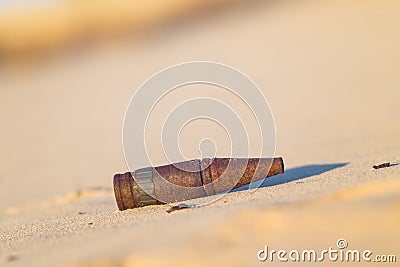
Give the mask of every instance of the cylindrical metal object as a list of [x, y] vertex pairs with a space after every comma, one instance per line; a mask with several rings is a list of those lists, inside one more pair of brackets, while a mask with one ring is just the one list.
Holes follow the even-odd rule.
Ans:
[[[213, 195], [231, 190], [265, 178], [271, 176], [284, 172], [283, 158], [206, 158], [201, 160], [193, 160], [157, 167], [149, 167], [140, 169], [122, 174], [116, 174], [113, 181], [116, 200], [119, 210], [135, 208], [150, 205], [162, 204]], [[161, 198], [163, 201], [156, 200]]]

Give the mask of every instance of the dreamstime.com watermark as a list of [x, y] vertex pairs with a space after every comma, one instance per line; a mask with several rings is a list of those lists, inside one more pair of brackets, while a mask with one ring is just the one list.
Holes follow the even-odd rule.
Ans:
[[311, 249], [307, 250], [298, 250], [294, 249], [289, 251], [287, 250], [277, 250], [269, 249], [267, 245], [261, 250], [257, 251], [257, 256], [258, 260], [264, 262], [268, 261], [271, 262], [275, 261], [286, 262], [290, 261], [293, 262], [322, 262], [327, 260], [334, 262], [373, 262], [396, 263], [396, 255], [392, 255], [374, 254], [371, 250], [365, 249], [367, 250], [348, 249], [348, 244], [347, 239], [341, 238], [336, 241], [337, 249], [332, 247], [319, 251]]

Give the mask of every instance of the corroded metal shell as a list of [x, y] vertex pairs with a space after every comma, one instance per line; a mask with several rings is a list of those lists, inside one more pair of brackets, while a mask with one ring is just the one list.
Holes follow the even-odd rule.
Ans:
[[228, 191], [274, 175], [279, 174], [284, 172], [283, 158], [207, 158], [200, 160], [192, 160], [163, 166], [143, 168], [135, 171], [133, 175], [129, 172], [122, 174], [116, 174], [114, 177], [114, 192], [119, 210], [123, 210], [150, 205], [160, 204], [180, 201], [212, 195]]

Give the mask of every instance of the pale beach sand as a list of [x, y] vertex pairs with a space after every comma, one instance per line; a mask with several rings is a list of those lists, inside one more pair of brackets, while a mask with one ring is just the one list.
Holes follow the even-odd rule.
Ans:
[[[400, 34], [399, 3], [395, 1], [284, 1], [284, 3], [258, 3], [251, 7], [240, 7], [151, 31], [140, 39], [128, 38], [123, 41], [79, 49], [25, 64], [1, 64], [0, 70], [0, 266], [252, 266], [288, 263], [257, 261], [257, 252], [266, 245], [276, 250], [309, 249], [321, 250], [336, 246], [338, 238], [346, 238], [349, 249], [370, 250], [377, 254], [397, 255], [397, 265], [400, 260], [400, 122]], [[193, 60], [206, 60], [220, 62], [237, 68], [253, 79], [267, 98], [275, 118], [277, 142], [276, 155], [284, 157], [286, 174], [266, 179], [262, 187], [254, 192], [243, 190], [230, 193], [218, 201], [204, 207], [167, 213], [168, 205], [146, 207], [118, 212], [112, 189], [113, 173], [126, 171], [121, 142], [123, 117], [129, 100], [137, 89], [149, 76], [171, 65]], [[375, 170], [371, 166], [391, 161], [392, 167]], [[201, 92], [218, 97], [222, 93], [208, 88]], [[321, 264], [334, 264], [327, 260]], [[383, 266], [396, 266], [394, 262]]]

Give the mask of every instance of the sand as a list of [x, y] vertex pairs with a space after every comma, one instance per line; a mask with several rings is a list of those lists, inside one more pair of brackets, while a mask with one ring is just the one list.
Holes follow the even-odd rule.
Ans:
[[[20, 65], [5, 62], [0, 68], [0, 161], [0, 266], [205, 266], [251, 266], [272, 264], [257, 260], [257, 252], [266, 245], [274, 249], [310, 249], [321, 250], [336, 246], [338, 238], [346, 238], [350, 249], [371, 250], [376, 254], [400, 255], [398, 243], [400, 232], [398, 227], [400, 204], [400, 126], [398, 118], [400, 114], [400, 68], [398, 2], [394, 1], [288, 1], [283, 3], [260, 3], [235, 9], [149, 32], [140, 39], [125, 39], [119, 42], [81, 48]], [[121, 142], [123, 116], [130, 99], [141, 83], [151, 75], [168, 66], [191, 60], [207, 60], [221, 62], [241, 70], [255, 81], [268, 99], [276, 122], [277, 143], [276, 155], [284, 157], [286, 173], [266, 180], [261, 188], [253, 192], [242, 190], [230, 193], [212, 205], [167, 214], [168, 205], [147, 207], [121, 212], [117, 211], [112, 189], [113, 173], [126, 171]], [[390, 161], [390, 168], [374, 170], [372, 165]], [[222, 94], [209, 88], [203, 91], [218, 96]], [[274, 264], [287, 264], [275, 260]]]

